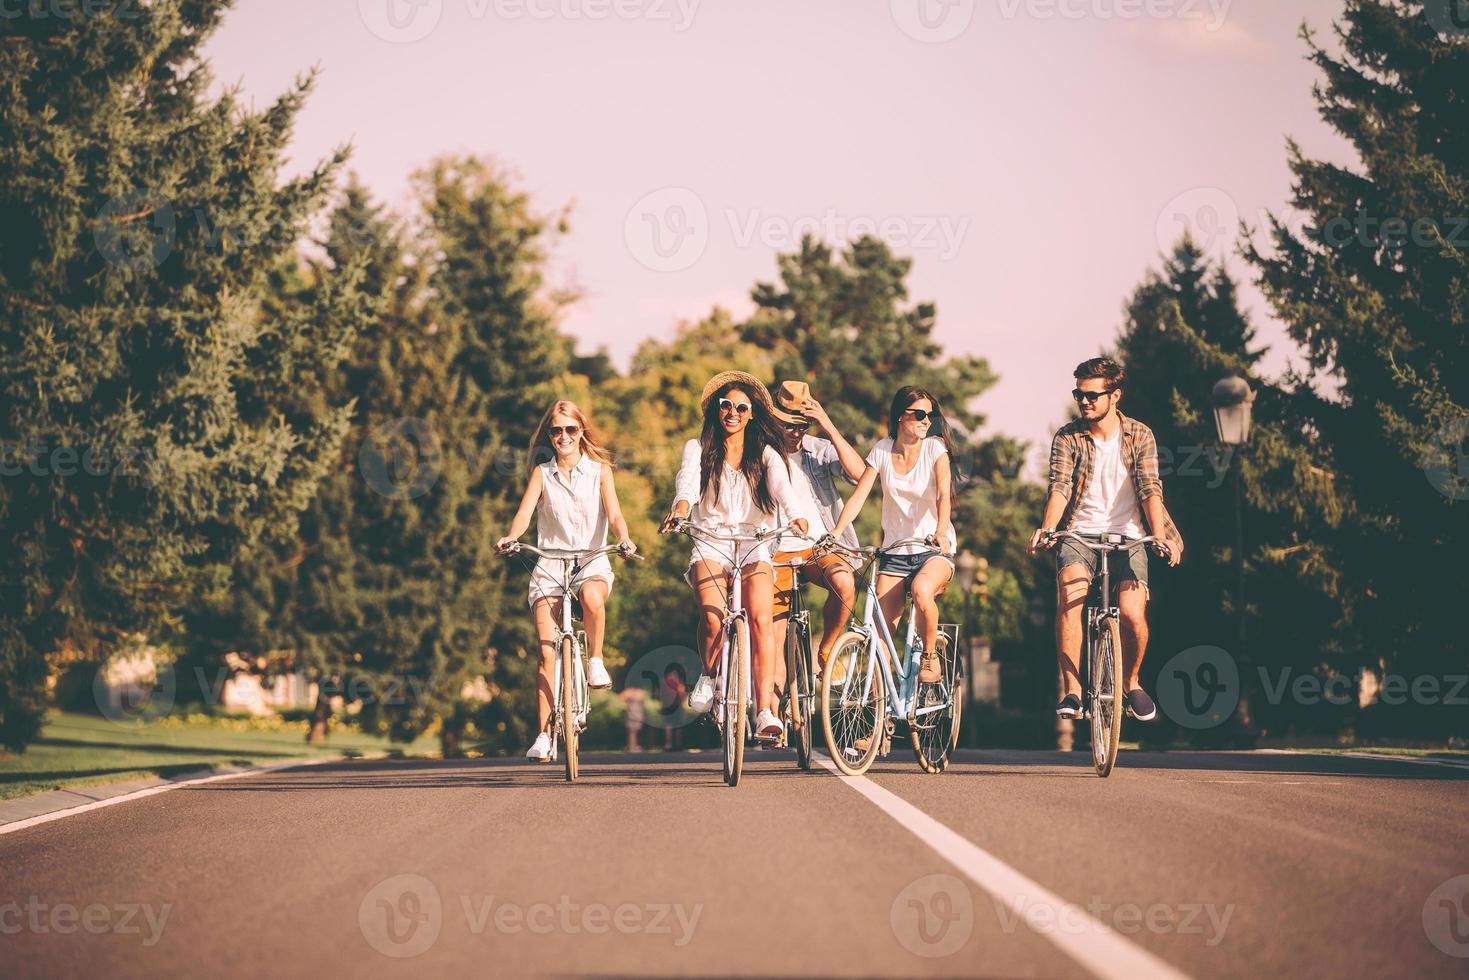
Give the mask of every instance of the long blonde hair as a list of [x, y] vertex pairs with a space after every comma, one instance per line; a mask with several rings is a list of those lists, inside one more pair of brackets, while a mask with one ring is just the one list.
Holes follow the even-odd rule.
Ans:
[[574, 420], [580, 427], [579, 450], [586, 456], [609, 467], [615, 465], [610, 454], [603, 446], [600, 435], [594, 431], [583, 411], [571, 400], [559, 399], [554, 401], [544, 414], [534, 432], [529, 445], [527, 473], [544, 461], [538, 458], [538, 450], [544, 446], [550, 446], [549, 435], [551, 420], [557, 415], [564, 415]]

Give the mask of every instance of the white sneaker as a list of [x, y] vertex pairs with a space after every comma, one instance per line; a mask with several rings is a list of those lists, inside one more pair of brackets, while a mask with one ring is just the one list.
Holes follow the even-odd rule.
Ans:
[[784, 733], [784, 725], [770, 708], [760, 710], [756, 718], [756, 737], [766, 739], [777, 739]]
[[704, 714], [711, 710], [715, 696], [714, 679], [707, 675], [701, 675], [696, 684], [694, 689], [689, 698], [689, 709], [696, 714]]
[[601, 657], [588, 659], [588, 684], [593, 689], [611, 689], [612, 681]]
[[552, 745], [550, 733], [541, 732], [537, 737], [534, 743], [525, 755], [528, 760], [544, 763], [550, 761], [552, 753]]

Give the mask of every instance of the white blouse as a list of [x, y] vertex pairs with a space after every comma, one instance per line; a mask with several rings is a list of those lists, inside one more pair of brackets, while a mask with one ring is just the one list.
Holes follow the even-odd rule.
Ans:
[[604, 547], [607, 542], [609, 524], [600, 489], [602, 464], [583, 454], [568, 477], [562, 473], [554, 459], [541, 465], [542, 491], [537, 506], [537, 525], [538, 547], [545, 550], [562, 551], [589, 551]]
[[[939, 458], [948, 454], [943, 441], [935, 436], [924, 439], [916, 465], [907, 474], [900, 474], [894, 465], [894, 441], [890, 438], [881, 440], [873, 448], [865, 461], [879, 473], [883, 489], [882, 526], [884, 544], [905, 539], [921, 539], [938, 534], [938, 499], [936, 465]], [[942, 537], [953, 551], [957, 545], [957, 536], [951, 519]], [[915, 554], [925, 550], [919, 546], [910, 545], [897, 549], [897, 553]]]
[[[712, 480], [708, 493], [700, 500], [700, 489], [702, 448], [699, 439], [692, 439], [685, 443], [681, 465], [677, 475], [675, 503], [686, 501], [691, 504], [690, 521], [711, 530], [738, 531], [762, 527], [773, 530], [778, 526], [776, 513], [761, 511], [755, 501], [752, 488], [742, 472], [725, 464], [716, 500], [714, 496]], [[784, 459], [774, 448], [766, 447], [762, 456], [768, 487], [774, 502], [787, 513], [799, 513]]]

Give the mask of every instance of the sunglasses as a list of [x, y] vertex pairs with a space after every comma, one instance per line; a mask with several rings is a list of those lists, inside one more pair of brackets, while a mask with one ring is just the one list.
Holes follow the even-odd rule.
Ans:
[[569, 437], [576, 438], [581, 431], [579, 426], [575, 425], [569, 426], [553, 426], [549, 428], [550, 437], [554, 438], [558, 438], [564, 434]]
[[795, 434], [798, 433], [803, 434], [809, 431], [809, 423], [799, 423], [797, 424], [783, 424], [783, 428], [787, 432]]
[[937, 418], [938, 413], [934, 411], [929, 410], [911, 409], [906, 409], [904, 414], [912, 415], [916, 421], [921, 422], [927, 421], [931, 418]]
[[741, 416], [748, 414], [752, 409], [751, 403], [741, 403], [737, 404], [726, 398], [721, 398], [719, 402], [719, 407], [722, 412], [733, 412]]
[[1079, 389], [1073, 389], [1072, 396], [1075, 401], [1079, 403], [1084, 401], [1090, 404], [1094, 404], [1101, 398], [1109, 395], [1115, 392], [1117, 388], [1109, 388], [1103, 391], [1097, 392], [1087, 392]]

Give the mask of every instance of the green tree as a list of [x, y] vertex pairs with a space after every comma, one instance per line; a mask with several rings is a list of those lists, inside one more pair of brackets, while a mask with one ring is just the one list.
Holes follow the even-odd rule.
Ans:
[[1465, 664], [1457, 616], [1459, 581], [1432, 556], [1458, 554], [1469, 541], [1469, 468], [1463, 464], [1469, 427], [1469, 241], [1469, 133], [1462, 104], [1469, 87], [1469, 46], [1462, 35], [1441, 33], [1433, 5], [1393, 0], [1349, 0], [1337, 31], [1340, 50], [1322, 48], [1307, 27], [1301, 34], [1325, 80], [1315, 89], [1320, 116], [1357, 151], [1355, 167], [1309, 159], [1294, 142], [1288, 148], [1294, 183], [1291, 205], [1308, 220], [1298, 229], [1272, 216], [1269, 232], [1273, 248], [1248, 249], [1267, 297], [1305, 352], [1313, 375], [1297, 394], [1295, 407], [1329, 452], [1329, 468], [1353, 506], [1352, 533], [1343, 535], [1340, 570], [1360, 607], [1355, 621], [1377, 664], [1404, 673], [1435, 673]]
[[262, 112], [246, 108], [232, 91], [210, 99], [211, 74], [199, 55], [229, 4], [178, 0], [62, 17], [5, 17], [0, 45], [0, 299], [0, 440], [9, 450], [0, 491], [0, 537], [8, 557], [0, 571], [0, 742], [19, 749], [35, 735], [42, 714], [46, 653], [65, 643], [102, 656], [124, 631], [146, 630], [159, 637], [195, 594], [225, 591], [235, 557], [263, 540], [289, 537], [344, 436], [349, 411], [343, 402], [320, 401], [304, 412], [283, 410], [291, 392], [317, 387], [345, 353], [366, 313], [355, 278], [345, 273], [322, 280], [313, 303], [278, 316], [263, 303], [267, 281], [322, 204], [343, 153], [293, 180], [281, 180], [281, 156], [312, 84], [308, 76]]

